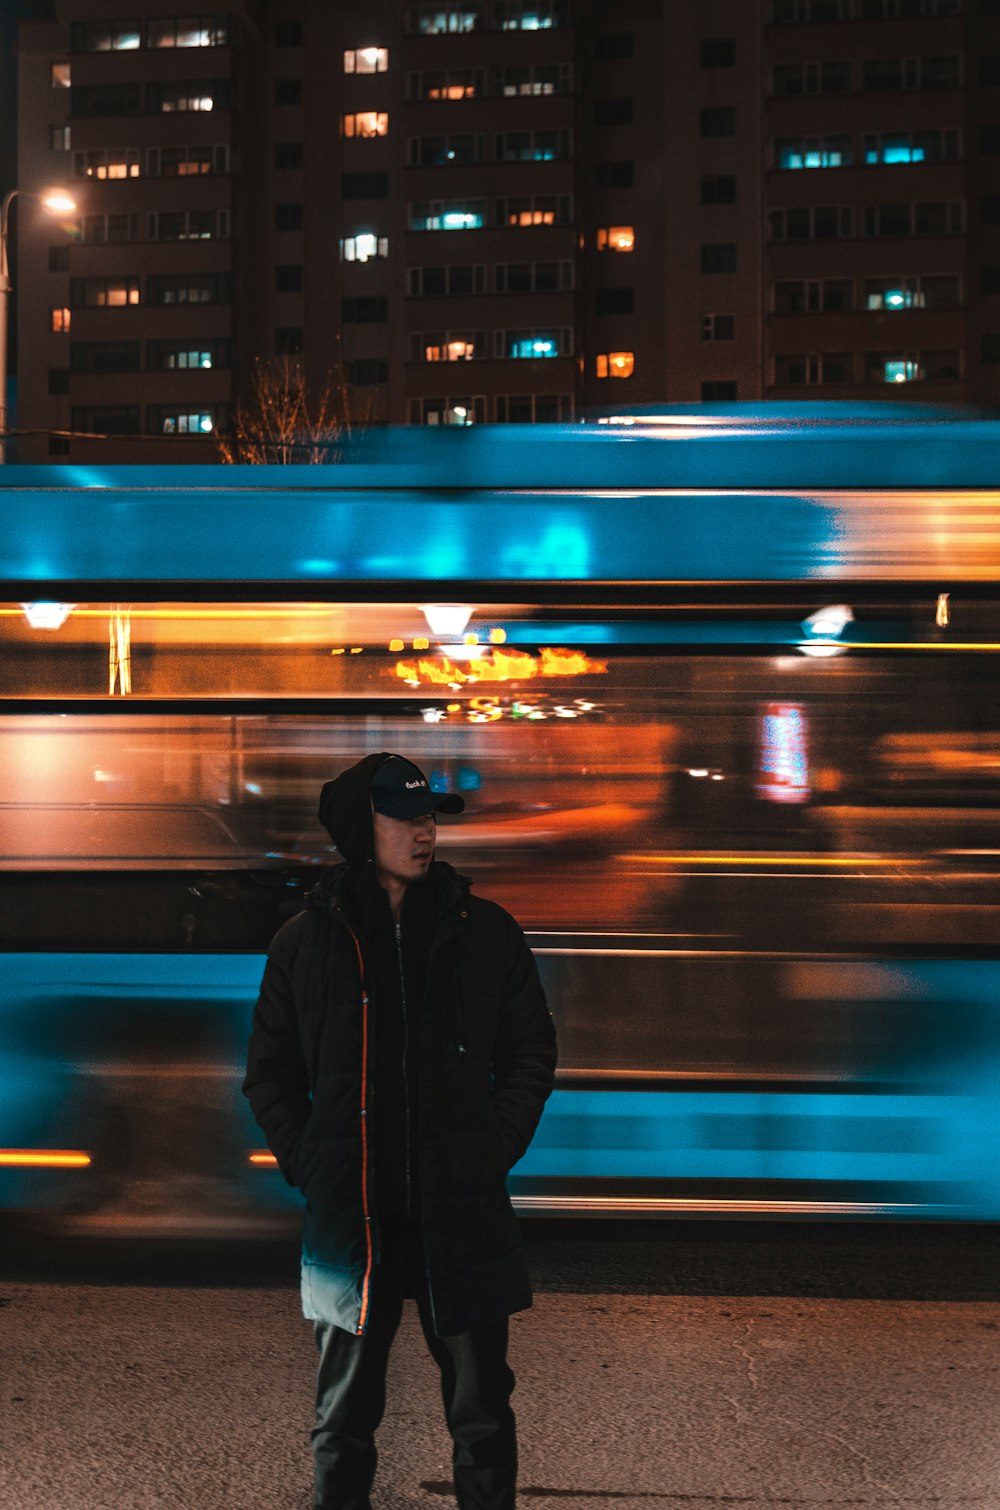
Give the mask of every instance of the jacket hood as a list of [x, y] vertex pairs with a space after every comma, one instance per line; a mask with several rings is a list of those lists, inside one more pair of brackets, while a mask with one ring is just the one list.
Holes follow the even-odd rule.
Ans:
[[374, 856], [371, 792], [372, 777], [379, 765], [391, 758], [391, 752], [378, 752], [367, 756], [324, 785], [321, 791], [318, 816], [337, 849], [353, 871], [361, 871]]

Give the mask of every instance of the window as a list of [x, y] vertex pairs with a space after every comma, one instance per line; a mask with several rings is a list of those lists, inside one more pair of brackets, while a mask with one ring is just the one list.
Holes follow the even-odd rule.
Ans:
[[369, 260], [385, 259], [388, 255], [388, 237], [378, 237], [374, 232], [360, 231], [353, 236], [344, 238], [341, 242], [341, 252], [342, 260], [347, 261], [365, 262]]
[[614, 161], [597, 164], [595, 170], [595, 178], [598, 187], [607, 188], [632, 188], [634, 181], [634, 163], [630, 161]]
[[229, 234], [229, 212], [225, 209], [215, 210], [197, 210], [151, 213], [148, 218], [150, 240], [162, 240], [225, 239]]
[[486, 401], [484, 396], [463, 396], [417, 399], [410, 399], [408, 412], [410, 424], [427, 425], [450, 425], [467, 426], [485, 421]]
[[304, 350], [304, 332], [302, 327], [278, 327], [275, 332], [275, 350], [277, 355], [301, 355]]
[[619, 351], [605, 354], [597, 355], [595, 359], [595, 374], [597, 378], [628, 378], [633, 374], [635, 364], [634, 353]]
[[275, 142], [274, 157], [274, 165], [276, 169], [294, 169], [302, 167], [303, 159], [303, 145], [301, 141]]
[[568, 327], [528, 330], [499, 330], [494, 333], [494, 355], [501, 359], [549, 359], [572, 354], [572, 330]]
[[593, 117], [595, 126], [629, 125], [633, 122], [633, 102], [631, 98], [604, 98], [594, 101]]
[[735, 380], [710, 380], [701, 382], [700, 395], [703, 402], [736, 400], [737, 396], [737, 384]]
[[90, 277], [70, 279], [70, 303], [72, 308], [122, 308], [139, 305], [140, 301], [140, 283], [137, 277]]
[[882, 164], [888, 165], [953, 160], [959, 157], [960, 136], [957, 130], [930, 130], [873, 134], [866, 134], [863, 139], [865, 163], [869, 165]]
[[467, 68], [452, 68], [425, 71], [408, 74], [408, 95], [411, 100], [425, 99], [429, 100], [450, 101], [482, 97], [485, 89], [485, 74], [483, 69]]
[[701, 318], [701, 337], [703, 341], [728, 341], [735, 339], [735, 316], [731, 314], [704, 314]]
[[961, 353], [956, 349], [938, 350], [874, 352], [865, 353], [866, 382], [877, 383], [898, 383], [927, 380], [938, 381], [951, 381], [961, 379]]
[[704, 107], [700, 110], [699, 121], [700, 136], [705, 137], [731, 136], [736, 134], [736, 112], [734, 107]]
[[73, 431], [94, 435], [136, 435], [141, 433], [141, 420], [139, 405], [103, 406], [73, 407], [71, 411], [71, 427]]
[[69, 247], [68, 243], [62, 243], [48, 247], [48, 272], [68, 272], [70, 267]]
[[88, 243], [98, 243], [119, 244], [138, 240], [139, 224], [138, 216], [134, 214], [98, 214], [84, 216], [78, 223], [81, 241]]
[[155, 82], [146, 85], [146, 108], [149, 113], [203, 113], [230, 108], [230, 81], [226, 79], [171, 82]]
[[525, 262], [499, 263], [494, 265], [494, 285], [496, 293], [550, 293], [573, 290], [574, 282], [572, 261], [556, 262]]
[[495, 150], [496, 160], [501, 162], [522, 161], [548, 161], [570, 157], [570, 132], [566, 130], [536, 130], [499, 133], [495, 139]]
[[343, 135], [348, 138], [371, 138], [387, 136], [388, 131], [388, 112], [372, 111], [361, 111], [343, 115], [342, 120]]
[[295, 106], [302, 103], [302, 80], [294, 78], [276, 80], [274, 86], [274, 101], [277, 106]]
[[274, 283], [275, 291], [279, 293], [297, 293], [302, 291], [304, 274], [302, 265], [295, 264], [275, 265], [275, 279]]
[[49, 149], [53, 151], [69, 151], [71, 143], [71, 127], [67, 125], [49, 126]]
[[342, 299], [342, 318], [345, 323], [387, 323], [389, 311], [387, 297], [357, 297]]
[[56, 306], [50, 308], [50, 329], [52, 333], [69, 333], [71, 326], [71, 309], [66, 306]]
[[501, 395], [496, 398], [496, 422], [518, 424], [569, 422], [573, 420], [573, 400], [570, 394], [552, 395]]
[[455, 265], [447, 267], [411, 267], [408, 271], [408, 294], [413, 297], [462, 296], [482, 293], [485, 289], [485, 267], [481, 265]]
[[594, 56], [599, 59], [607, 60], [628, 59], [633, 58], [633, 34], [628, 32], [599, 33], [594, 40]]
[[164, 306], [187, 305], [201, 305], [229, 302], [231, 295], [228, 275], [223, 273], [189, 273], [173, 275], [153, 275], [147, 279], [147, 300], [152, 305]]
[[140, 176], [139, 149], [102, 149], [74, 153], [74, 175], [78, 177], [89, 177], [101, 180], [120, 180]]
[[843, 352], [802, 355], [777, 355], [774, 360], [774, 381], [777, 386], [790, 386], [846, 383], [852, 380], [852, 354]]
[[345, 363], [345, 373], [348, 383], [354, 386], [374, 386], [386, 384], [388, 380], [388, 362], [382, 359], [366, 358]]
[[737, 249], [735, 243], [707, 243], [700, 246], [700, 271], [705, 274], [732, 273], [737, 269]]
[[847, 238], [853, 236], [853, 211], [851, 207], [822, 206], [818, 207], [800, 207], [770, 212], [769, 218], [771, 238], [775, 240], [830, 239]]
[[297, 47], [302, 45], [303, 37], [303, 27], [301, 21], [289, 20], [275, 22], [274, 33], [275, 47]]
[[811, 137], [779, 138], [774, 141], [774, 166], [780, 170], [810, 169], [849, 166], [853, 161], [852, 139], [848, 136], [839, 135], [826, 137]]
[[218, 144], [214, 146], [174, 147], [160, 147], [146, 148], [146, 171], [149, 176], [174, 177], [222, 174], [229, 172], [229, 144]]
[[734, 175], [715, 175], [702, 177], [700, 181], [700, 203], [705, 204], [731, 204], [736, 202], [736, 179]]
[[165, 371], [186, 371], [224, 369], [230, 367], [230, 342], [224, 339], [204, 339], [190, 338], [186, 340], [160, 340], [146, 341], [146, 370]]
[[452, 164], [469, 164], [482, 161], [485, 155], [483, 145], [484, 139], [481, 134], [468, 133], [428, 136], [411, 138], [409, 144], [410, 166], [446, 166]]
[[494, 23], [498, 30], [516, 30], [533, 31], [567, 26], [569, 19], [569, 0], [496, 0], [493, 7]]
[[461, 330], [457, 331], [439, 331], [410, 333], [410, 360], [416, 362], [435, 362], [464, 361], [486, 357], [486, 340], [484, 331]]
[[596, 230], [596, 250], [609, 250], [619, 252], [632, 252], [635, 248], [635, 239], [634, 226], [612, 226]]
[[60, 395], [69, 393], [70, 383], [70, 372], [68, 368], [48, 368], [48, 394], [53, 395]]
[[851, 0], [772, 0], [772, 22], [777, 25], [786, 24], [820, 24], [851, 19]]
[[50, 70], [50, 84], [52, 88], [71, 88], [71, 66], [68, 62], [52, 63]]
[[927, 89], [958, 88], [961, 82], [961, 67], [958, 55], [935, 57], [922, 57], [908, 56], [865, 60], [862, 64], [862, 88], [873, 91], [894, 91], [908, 89]]
[[[862, 20], [907, 19], [925, 16], [960, 14], [962, 9], [962, 0], [860, 0], [860, 16]], [[980, 8], [982, 11], [984, 0], [980, 0]]]
[[991, 364], [1000, 362], [1000, 334], [984, 334], [981, 339], [981, 358], [984, 363]]
[[347, 74], [373, 74], [388, 71], [388, 49], [384, 47], [370, 46], [357, 49], [345, 50], [343, 54], [343, 71]]
[[853, 65], [846, 61], [800, 62], [775, 65], [772, 70], [772, 94], [776, 97], [789, 97], [822, 94], [845, 94], [853, 89]]
[[303, 204], [293, 202], [291, 203], [277, 203], [274, 207], [274, 226], [276, 231], [296, 231], [301, 229], [303, 225]]
[[634, 313], [634, 292], [631, 287], [609, 288], [595, 288], [594, 295], [594, 314], [599, 315], [620, 315]]
[[409, 30], [414, 33], [426, 35], [440, 35], [472, 32], [480, 29], [483, 18], [480, 5], [471, 3], [466, 0], [438, 0], [438, 3], [418, 5], [410, 8], [409, 17]]
[[389, 175], [385, 172], [363, 172], [361, 173], [343, 173], [341, 181], [342, 198], [388, 198], [389, 186]]
[[481, 199], [458, 199], [454, 200], [417, 201], [410, 204], [407, 228], [414, 231], [453, 230], [464, 230], [482, 227], [485, 223], [485, 201]]
[[93, 52], [123, 50], [128, 51], [140, 49], [141, 43], [140, 23], [136, 21], [93, 21], [73, 24], [71, 28], [71, 51], [76, 52]]
[[830, 280], [807, 280], [779, 281], [773, 287], [773, 307], [776, 314], [789, 314], [848, 311], [853, 308], [853, 282], [849, 279], [834, 279]]
[[149, 430], [153, 433], [167, 435], [204, 437], [216, 433], [220, 427], [220, 416], [215, 406], [200, 408], [151, 406], [147, 412]]
[[141, 91], [138, 83], [112, 83], [73, 87], [70, 108], [72, 117], [93, 118], [104, 116], [116, 116], [139, 113], [141, 108]]
[[201, 16], [176, 19], [155, 18], [147, 22], [147, 45], [151, 48], [183, 48], [225, 46], [228, 41], [227, 23], [222, 16]]
[[73, 342], [70, 347], [70, 365], [74, 373], [108, 374], [140, 371], [141, 348], [139, 341], [112, 341], [108, 342]]
[[567, 64], [510, 66], [496, 69], [495, 74], [495, 92], [499, 97], [534, 97], [568, 92], [572, 86], [572, 76], [571, 65]]
[[923, 203], [880, 204], [866, 207], [864, 213], [864, 235], [869, 236], [899, 237], [911, 234], [926, 235], [960, 234], [964, 229], [964, 204], [960, 202], [927, 202]]
[[496, 201], [496, 224], [509, 226], [526, 227], [569, 223], [572, 218], [570, 196], [534, 195], [522, 197], [501, 198]]
[[733, 38], [702, 38], [699, 44], [699, 61], [702, 68], [734, 67], [736, 60], [736, 44]]
[[959, 308], [961, 300], [960, 278], [956, 275], [923, 275], [867, 278], [864, 283], [865, 309], [896, 312], [914, 308]]

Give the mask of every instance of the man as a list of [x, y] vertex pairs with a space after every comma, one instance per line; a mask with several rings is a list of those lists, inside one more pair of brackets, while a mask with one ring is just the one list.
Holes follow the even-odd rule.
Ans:
[[244, 1091], [283, 1173], [307, 1198], [302, 1260], [302, 1309], [313, 1322], [320, 1354], [314, 1431], [315, 1505], [326, 1510], [367, 1510], [376, 1464], [374, 1435], [384, 1412], [386, 1366], [405, 1296], [414, 1296], [425, 1338], [439, 1368], [460, 1510], [509, 1510], [515, 1503], [517, 1450], [510, 1396], [515, 1380], [507, 1364], [508, 1316], [532, 1303], [518, 1226], [505, 1189], [505, 1174], [527, 1149], [552, 1086], [556, 1059], [555, 1034], [532, 955], [516, 922], [498, 905], [470, 896], [468, 881], [434, 857], [436, 813], [463, 811], [461, 797], [433, 793], [419, 768], [396, 754], [369, 755], [322, 788], [319, 815], [345, 862], [307, 896], [308, 908], [282, 927], [271, 946], [253, 1024]]

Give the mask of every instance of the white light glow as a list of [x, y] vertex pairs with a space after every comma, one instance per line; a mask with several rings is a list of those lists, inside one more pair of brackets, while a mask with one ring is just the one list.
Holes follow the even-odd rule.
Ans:
[[847, 624], [853, 621], [854, 616], [850, 607], [845, 604], [836, 604], [819, 609], [802, 621], [802, 628], [806, 633], [827, 639], [839, 637]]
[[58, 630], [65, 622], [76, 605], [51, 601], [38, 601], [31, 603], [22, 603], [22, 607], [29, 626], [34, 629]]
[[424, 605], [422, 611], [432, 633], [437, 636], [458, 636], [463, 634], [474, 611], [472, 605], [449, 603], [433, 603]]

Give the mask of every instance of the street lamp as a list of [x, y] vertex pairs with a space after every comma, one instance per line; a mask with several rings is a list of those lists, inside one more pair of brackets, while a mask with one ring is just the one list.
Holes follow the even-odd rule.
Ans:
[[48, 212], [55, 214], [72, 213], [76, 208], [76, 201], [63, 190], [51, 190], [44, 193], [35, 193], [15, 188], [9, 191], [0, 204], [0, 465], [6, 460], [7, 409], [6, 405], [8, 326], [8, 310], [11, 288], [7, 248], [10, 208], [15, 196], [28, 197], [38, 200]]

